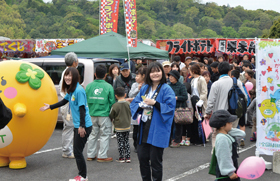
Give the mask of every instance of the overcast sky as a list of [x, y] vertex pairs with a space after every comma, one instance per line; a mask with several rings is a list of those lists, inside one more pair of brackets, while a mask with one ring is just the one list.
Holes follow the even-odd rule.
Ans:
[[239, 5], [243, 6], [245, 10], [246, 9], [252, 10], [261, 9], [268, 10], [272, 10], [276, 11], [280, 13], [280, 0], [202, 0], [203, 3], [210, 2], [214, 2], [218, 4], [219, 5], [230, 5], [230, 7], [235, 7]]

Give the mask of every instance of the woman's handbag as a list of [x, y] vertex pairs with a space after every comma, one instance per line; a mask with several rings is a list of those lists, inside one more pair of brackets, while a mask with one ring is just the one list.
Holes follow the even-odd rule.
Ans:
[[191, 108], [182, 108], [180, 107], [175, 110], [174, 120], [176, 124], [189, 124], [193, 123], [193, 109]]

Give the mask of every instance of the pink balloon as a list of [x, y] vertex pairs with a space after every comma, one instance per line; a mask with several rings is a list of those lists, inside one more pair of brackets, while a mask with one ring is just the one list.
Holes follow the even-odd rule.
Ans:
[[250, 82], [246, 82], [245, 85], [245, 86], [247, 90], [248, 91], [252, 90], [253, 86], [254, 85]]
[[237, 171], [237, 175], [241, 178], [252, 180], [256, 179], [262, 176], [265, 170], [265, 164], [264, 160], [260, 158], [255, 156], [251, 156], [251, 157], [246, 158], [240, 165]]

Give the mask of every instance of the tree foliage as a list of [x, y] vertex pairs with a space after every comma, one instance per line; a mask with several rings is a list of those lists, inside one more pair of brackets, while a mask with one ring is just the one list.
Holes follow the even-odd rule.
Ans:
[[[219, 6], [215, 3], [210, 3], [202, 4], [202, 0], [137, 0], [138, 37], [152, 39], [191, 38], [214, 37], [236, 38], [238, 37], [247, 38], [262, 37], [260, 36], [278, 37], [280, 13], [269, 10], [246, 10], [241, 5], [234, 8], [226, 6]], [[99, 34], [99, 1], [77, 0], [54, 0], [50, 3], [44, 3], [43, 0], [0, 0], [0, 36], [6, 36], [12, 38], [90, 38]], [[118, 33], [125, 35], [125, 27], [123, 3], [120, 0], [119, 7]]]
[[280, 19], [278, 19], [278, 20], [274, 22], [274, 23], [270, 29], [270, 30], [269, 32], [265, 32], [264, 31], [263, 38], [280, 38]]

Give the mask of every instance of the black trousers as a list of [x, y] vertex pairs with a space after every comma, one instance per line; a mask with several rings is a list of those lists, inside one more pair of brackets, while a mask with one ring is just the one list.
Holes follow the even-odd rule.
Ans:
[[[182, 125], [180, 124], [175, 123], [174, 119], [173, 122], [171, 132], [170, 143], [173, 137], [175, 143], [180, 143], [182, 138]], [[174, 132], [175, 129], [175, 134]], [[174, 138], [173, 136], [174, 134]]]
[[137, 149], [138, 141], [137, 137], [138, 133], [139, 126], [137, 125], [133, 125], [133, 144], [135, 149]]
[[77, 166], [79, 171], [79, 175], [86, 179], [87, 175], [87, 169], [85, 160], [83, 154], [83, 150], [87, 141], [87, 139], [89, 136], [92, 130], [92, 127], [87, 127], [89, 128], [85, 128], [86, 133], [85, 137], [82, 138], [78, 133], [78, 128], [74, 128], [74, 145], [73, 143], [74, 154], [76, 161]]
[[163, 158], [163, 154], [164, 148], [162, 148], [156, 147], [150, 144], [145, 143], [141, 143], [137, 148], [137, 152], [140, 165], [140, 170], [142, 178], [143, 181], [161, 181], [162, 179], [163, 171], [162, 164]]

